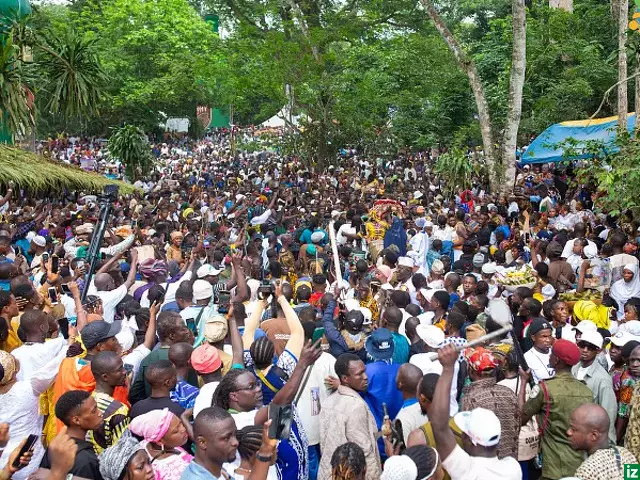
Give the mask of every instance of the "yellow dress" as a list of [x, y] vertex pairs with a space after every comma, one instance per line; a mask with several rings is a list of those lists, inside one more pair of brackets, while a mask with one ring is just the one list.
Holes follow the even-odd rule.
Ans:
[[10, 353], [17, 348], [22, 345], [23, 342], [20, 340], [17, 334], [17, 331], [19, 327], [19, 317], [15, 317], [9, 324], [8, 332], [8, 336], [6, 340], [0, 342], [0, 349]]

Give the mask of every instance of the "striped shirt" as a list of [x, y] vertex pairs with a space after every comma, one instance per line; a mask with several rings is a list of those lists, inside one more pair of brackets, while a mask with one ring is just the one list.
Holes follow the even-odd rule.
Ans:
[[105, 449], [115, 444], [128, 427], [130, 421], [129, 416], [129, 408], [106, 393], [93, 391], [92, 395], [96, 401], [98, 410], [103, 414], [103, 421], [102, 425], [99, 429], [88, 431], [86, 440], [92, 443], [95, 453], [99, 454]]

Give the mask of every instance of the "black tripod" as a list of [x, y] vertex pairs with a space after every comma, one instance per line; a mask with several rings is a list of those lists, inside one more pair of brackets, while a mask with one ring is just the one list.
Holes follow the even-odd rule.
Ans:
[[97, 226], [94, 230], [88, 252], [87, 257], [90, 261], [89, 268], [85, 277], [85, 285], [81, 297], [83, 303], [88, 293], [90, 283], [92, 279], [94, 270], [99, 257], [100, 248], [102, 244], [108, 221], [112, 209], [113, 203], [117, 200], [119, 188], [116, 184], [105, 185], [103, 194], [98, 197], [100, 208], [99, 216]]

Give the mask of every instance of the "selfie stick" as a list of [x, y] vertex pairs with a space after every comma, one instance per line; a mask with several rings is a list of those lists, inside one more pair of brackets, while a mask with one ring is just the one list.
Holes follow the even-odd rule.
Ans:
[[337, 281], [339, 286], [342, 279], [342, 276], [340, 266], [340, 261], [338, 253], [336, 238], [334, 227], [334, 220], [330, 220], [328, 228], [332, 251], [336, 278], [336, 283]]
[[93, 233], [90, 245], [87, 253], [87, 257], [90, 261], [89, 268], [86, 274], [84, 287], [81, 298], [82, 303], [86, 300], [89, 288], [93, 275], [94, 270], [97, 263], [100, 250], [103, 240], [109, 216], [112, 208], [112, 204], [117, 198], [119, 189], [117, 185], [107, 185], [104, 189], [104, 194], [99, 197], [100, 201], [100, 209], [97, 227]]
[[[484, 335], [462, 346], [456, 346], [455, 349], [459, 352], [467, 348], [471, 348], [484, 343], [487, 341], [500, 336], [512, 330], [513, 327], [509, 325], [510, 326], [505, 326], [493, 332]], [[431, 352], [428, 354], [430, 360], [437, 360], [438, 354], [437, 352]]]

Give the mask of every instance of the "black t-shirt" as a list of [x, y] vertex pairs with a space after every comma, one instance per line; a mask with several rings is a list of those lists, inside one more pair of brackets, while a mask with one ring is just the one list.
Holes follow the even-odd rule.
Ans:
[[425, 353], [425, 342], [421, 339], [417, 341], [417, 342], [410, 345], [410, 356], [418, 354]]
[[455, 271], [462, 271], [465, 273], [470, 273], [473, 269], [473, 255], [462, 255], [458, 261], [454, 262], [452, 270]]
[[490, 245], [491, 231], [489, 227], [485, 227], [481, 229], [480, 229], [477, 234], [477, 240], [479, 245], [482, 246], [486, 246]]
[[174, 402], [168, 397], [154, 398], [150, 397], [135, 403], [130, 410], [129, 414], [132, 419], [154, 410], [161, 410], [165, 408], [168, 408], [170, 412], [179, 417], [181, 416], [184, 410], [181, 406]]
[[[99, 464], [98, 458], [95, 453], [92, 445], [89, 441], [73, 438], [74, 442], [77, 444], [78, 448], [75, 458], [74, 464], [69, 473], [83, 478], [101, 480], [104, 478], [100, 475]], [[51, 469], [51, 462], [49, 457], [48, 449], [44, 455], [40, 464], [40, 468]]]

